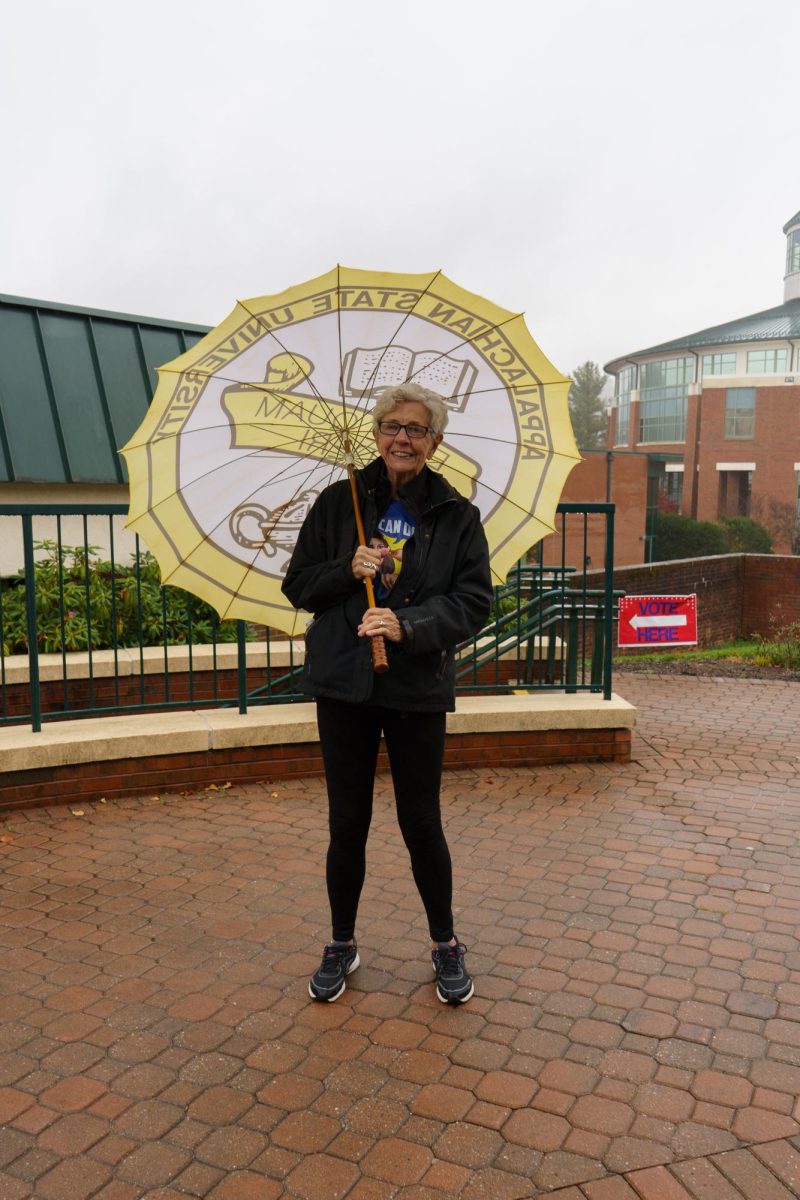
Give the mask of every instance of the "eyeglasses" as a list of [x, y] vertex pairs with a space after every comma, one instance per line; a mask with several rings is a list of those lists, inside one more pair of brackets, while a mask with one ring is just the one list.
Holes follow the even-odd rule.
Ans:
[[427, 436], [430, 432], [430, 427], [414, 423], [408, 423], [404, 424], [394, 420], [380, 421], [377, 424], [379, 432], [385, 436], [393, 437], [399, 434], [404, 429], [409, 439], [414, 440], [421, 440]]

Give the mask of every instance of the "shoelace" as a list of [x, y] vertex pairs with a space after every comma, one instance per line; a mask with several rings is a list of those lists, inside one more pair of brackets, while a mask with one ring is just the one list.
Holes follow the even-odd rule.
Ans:
[[459, 952], [461, 947], [457, 946], [449, 946], [439, 949], [439, 954], [442, 974], [448, 976], [455, 976], [461, 974], [460, 957]]
[[323, 965], [338, 963], [350, 950], [351, 946], [341, 946], [325, 945], [323, 953]]

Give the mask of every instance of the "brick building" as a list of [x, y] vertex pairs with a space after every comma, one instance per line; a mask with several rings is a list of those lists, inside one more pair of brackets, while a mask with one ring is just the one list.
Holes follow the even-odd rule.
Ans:
[[615, 398], [610, 420], [609, 445], [614, 451], [648, 454], [650, 463], [646, 496], [640, 497], [639, 508], [653, 513], [662, 497], [684, 513], [702, 521], [737, 515], [752, 516], [770, 529], [777, 553], [800, 553], [800, 211], [784, 226], [787, 250], [783, 305], [613, 359], [604, 369], [615, 378]]
[[[581, 448], [582, 461], [573, 468], [565, 484], [561, 497], [562, 501], [574, 503], [608, 501], [615, 505], [614, 563], [616, 567], [641, 563], [647, 560], [647, 515], [645, 502], [648, 490], [648, 478], [663, 471], [665, 455]], [[565, 529], [561, 517], [556, 518], [557, 534], [545, 540], [543, 547], [544, 560], [547, 565], [561, 562], [562, 547], [566, 563], [577, 568], [595, 569], [602, 567], [605, 553], [605, 522], [601, 516], [589, 516], [584, 540], [582, 521], [567, 521]]]

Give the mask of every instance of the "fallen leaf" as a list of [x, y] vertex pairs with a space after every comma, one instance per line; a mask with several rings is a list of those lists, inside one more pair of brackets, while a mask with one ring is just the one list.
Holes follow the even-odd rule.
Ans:
[[12, 835], [7, 834], [0, 836], [0, 843], [12, 843], [14, 839]]
[[106, 798], [102, 797], [101, 799], [100, 797], [98, 802], [101, 804], [105, 804], [107, 803]]
[[221, 790], [226, 790], [231, 788], [233, 783], [229, 782], [225, 782], [225, 783], [221, 785]]
[[79, 816], [83, 816], [84, 814], [84, 810], [78, 809], [74, 810], [71, 810], [72, 814], [72, 815]]
[[208, 786], [207, 786], [205, 790], [208, 791], [214, 791], [219, 790], [217, 785], [216, 784], [212, 784]]
[[157, 801], [161, 800], [159, 795], [155, 795], [150, 798], [153, 801]]
[[271, 795], [272, 798], [276, 798], [278, 797], [278, 793], [276, 792], [272, 792]]

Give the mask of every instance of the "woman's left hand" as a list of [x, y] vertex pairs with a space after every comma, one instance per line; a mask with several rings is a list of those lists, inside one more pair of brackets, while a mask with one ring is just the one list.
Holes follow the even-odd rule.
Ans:
[[404, 636], [403, 629], [397, 616], [394, 611], [388, 608], [376, 608], [369, 608], [364, 614], [361, 623], [358, 627], [358, 636], [363, 637], [369, 637], [382, 636], [395, 643], [402, 641]]

